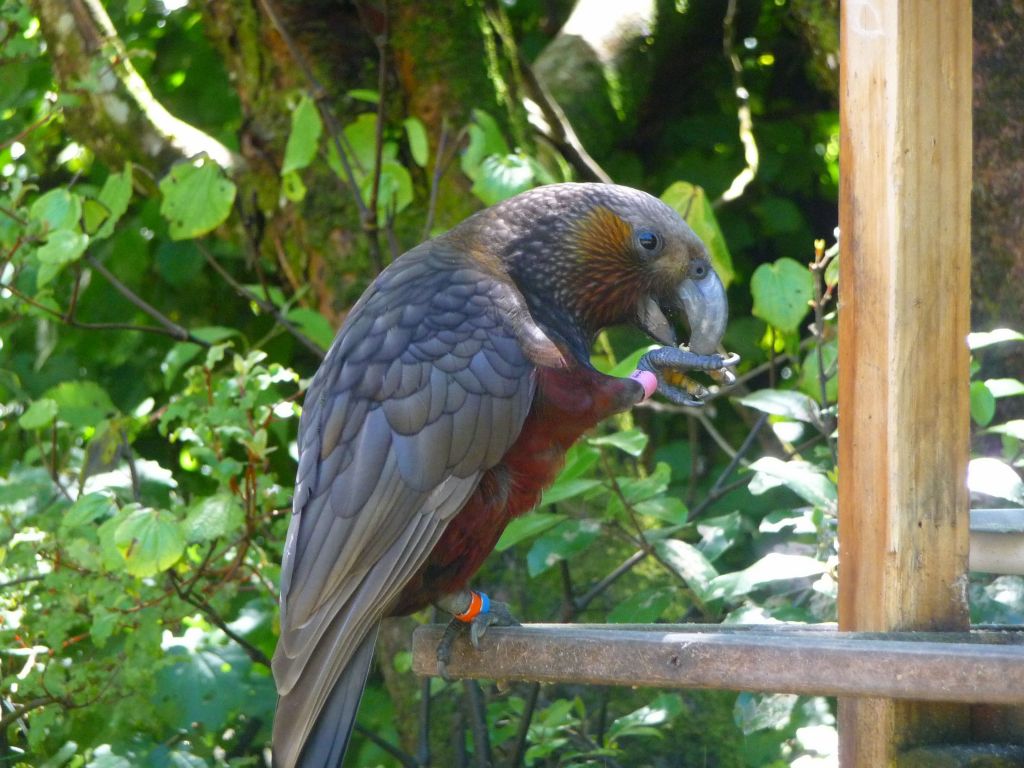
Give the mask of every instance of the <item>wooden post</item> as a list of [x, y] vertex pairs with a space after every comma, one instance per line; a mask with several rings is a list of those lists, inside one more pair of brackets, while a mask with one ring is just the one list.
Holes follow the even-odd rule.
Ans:
[[[969, 326], [972, 46], [970, 0], [843, 0], [841, 7], [841, 163], [840, 218], [841, 237], [839, 502], [840, 572], [839, 619], [842, 631], [965, 630], [969, 622], [967, 607], [968, 498], [965, 481], [969, 446], [968, 355], [965, 339]], [[959, 706], [896, 702], [888, 699], [840, 700], [840, 757], [844, 768], [889, 766], [901, 749], [923, 742], [969, 740], [969, 711]]]

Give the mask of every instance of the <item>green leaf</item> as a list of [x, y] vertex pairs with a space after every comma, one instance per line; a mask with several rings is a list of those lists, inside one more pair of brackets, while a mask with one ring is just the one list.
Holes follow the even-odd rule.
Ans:
[[292, 322], [312, 341], [325, 350], [329, 348], [335, 335], [335, 331], [328, 320], [319, 312], [310, 308], [298, 307], [288, 311], [285, 316], [288, 320]]
[[152, 576], [172, 566], [179, 560], [185, 549], [185, 541], [180, 524], [168, 511], [148, 508], [141, 508], [134, 511], [119, 524], [114, 534], [114, 542], [124, 558], [126, 572], [137, 577]]
[[641, 456], [649, 441], [648, 435], [639, 429], [630, 429], [591, 439], [587, 442], [595, 446], [612, 446], [631, 456], [637, 457]]
[[760, 730], [779, 731], [788, 726], [799, 697], [794, 694], [759, 694], [744, 692], [738, 695], [735, 707], [735, 720], [746, 736]]
[[63, 188], [56, 188], [45, 193], [33, 202], [29, 210], [29, 220], [43, 224], [48, 232], [59, 230], [72, 230], [76, 228], [82, 213], [82, 202], [80, 197]]
[[792, 333], [797, 331], [799, 324], [809, 310], [809, 303], [813, 298], [813, 276], [808, 268], [792, 259], [784, 257], [771, 264], [762, 264], [755, 271], [751, 279], [751, 291], [754, 301], [752, 313], [785, 333]]
[[92, 758], [85, 766], [85, 768], [132, 768], [132, 762], [126, 758], [116, 754], [112, 751], [112, 747], [108, 744], [103, 744], [93, 749]]
[[790, 555], [778, 553], [770, 553], [742, 571], [723, 574], [713, 579], [709, 586], [709, 593], [712, 598], [730, 600], [745, 595], [772, 582], [817, 576], [828, 570], [826, 564], [811, 557], [802, 555]]
[[505, 529], [495, 546], [494, 551], [502, 552], [520, 542], [534, 537], [553, 527], [566, 519], [563, 515], [549, 513], [533, 512], [512, 520]]
[[460, 159], [461, 168], [468, 178], [475, 182], [480, 174], [480, 167], [486, 157], [494, 155], [504, 156], [510, 154], [510, 148], [502, 135], [501, 130], [496, 120], [490, 114], [475, 108], [472, 113], [472, 122], [468, 125], [469, 142]]
[[126, 164], [120, 174], [110, 174], [105, 181], [98, 196], [98, 201], [106, 208], [108, 215], [94, 235], [94, 239], [102, 239], [110, 236], [113, 232], [115, 226], [127, 210], [132, 194], [133, 167], [130, 162]]
[[749, 468], [756, 473], [748, 486], [751, 494], [758, 495], [783, 484], [809, 503], [830, 510], [836, 509], [837, 493], [835, 485], [825, 474], [821, 468], [807, 462], [797, 460], [783, 461], [775, 457], [765, 456], [752, 463]]
[[697, 524], [697, 530], [701, 537], [701, 541], [698, 546], [701, 551], [710, 562], [714, 561], [738, 542], [743, 529], [743, 521], [740, 513], [735, 511], [723, 516], [701, 519]]
[[653, 623], [659, 619], [671, 603], [673, 596], [671, 589], [664, 587], [657, 587], [630, 594], [627, 598], [616, 605], [608, 614], [606, 620], [610, 623], [633, 623], [642, 624]]
[[64, 514], [61, 520], [61, 528], [69, 531], [79, 527], [89, 525], [100, 519], [117, 513], [117, 507], [111, 497], [104, 493], [97, 492], [84, 495], [78, 498]]
[[994, 458], [984, 457], [972, 459], [969, 463], [968, 472], [968, 487], [970, 491], [998, 498], [1009, 500], [1024, 507], [1024, 483], [1014, 468], [1005, 462]]
[[304, 94], [291, 117], [291, 129], [286, 145], [284, 158], [280, 174], [284, 176], [291, 172], [305, 168], [311, 163], [316, 154], [323, 129], [323, 124], [316, 104]]
[[379, 104], [379, 95], [376, 90], [366, 89], [352, 89], [347, 92], [347, 95], [353, 99], [375, 104]]
[[[389, 220], [392, 216], [402, 211], [410, 205], [413, 199], [412, 179], [407, 169], [399, 163], [393, 160], [383, 159], [381, 165], [378, 193], [378, 220], [382, 222]], [[367, 175], [360, 184], [360, 188], [367, 205], [371, 202], [371, 197], [373, 180], [372, 175]]]
[[[798, 385], [800, 390], [818, 402], [821, 397], [821, 387], [819, 375], [819, 363], [817, 350], [813, 349], [806, 355], [802, 366]], [[837, 374], [838, 342], [833, 340], [822, 345], [822, 356], [827, 377], [825, 388], [827, 401], [832, 404], [838, 400], [838, 378]]]
[[176, 164], [160, 182], [159, 187], [163, 197], [159, 212], [169, 221], [171, 237], [176, 240], [192, 238], [208, 233], [225, 221], [230, 214], [236, 193], [236, 186], [224, 176], [219, 166], [209, 160], [204, 160], [199, 164], [184, 162]]
[[678, 212], [709, 249], [713, 267], [727, 288], [734, 277], [734, 270], [729, 249], [705, 190], [701, 187], [687, 182], [680, 181], [672, 184], [661, 196], [661, 200]]
[[485, 158], [480, 165], [478, 174], [471, 191], [488, 206], [509, 198], [534, 186], [536, 182], [534, 165], [524, 155], [518, 154], [492, 155]]
[[303, 201], [308, 191], [299, 173], [295, 171], [282, 174], [282, 191], [285, 197], [292, 202], [298, 203]]
[[105, 390], [94, 382], [86, 380], [62, 382], [47, 391], [44, 396], [51, 399], [57, 403], [59, 420], [75, 428], [94, 426], [117, 411]]
[[89, 237], [83, 233], [67, 229], [60, 229], [52, 232], [45, 244], [39, 247], [36, 252], [40, 265], [37, 275], [37, 287], [41, 288], [47, 284], [68, 264], [75, 262], [82, 256], [89, 244]]
[[366, 177], [372, 176], [372, 170], [375, 162], [376, 144], [377, 116], [373, 113], [363, 113], [343, 128], [343, 132], [353, 156], [349, 161], [354, 161], [355, 169], [358, 173]]
[[566, 520], [544, 534], [534, 542], [527, 555], [527, 569], [530, 577], [536, 577], [562, 560], [567, 560], [584, 551], [597, 537], [600, 531], [600, 525], [595, 520]]
[[18, 419], [19, 426], [25, 430], [32, 430], [47, 427], [55, 420], [58, 410], [58, 404], [51, 398], [42, 398], [31, 403], [29, 407]]
[[703, 553], [692, 545], [677, 539], [666, 539], [655, 542], [654, 546], [660, 558], [680, 576], [703, 603], [711, 597], [710, 586], [719, 573]]
[[231, 534], [240, 528], [244, 521], [244, 513], [237, 497], [230, 494], [218, 494], [202, 499], [191, 507], [182, 526], [183, 532], [187, 542], [192, 543], [203, 542]]
[[820, 424], [820, 412], [817, 403], [805, 394], [790, 390], [764, 389], [736, 398], [738, 402], [751, 408], [773, 415], [780, 416], [813, 424]]
[[677, 694], [661, 693], [649, 704], [614, 720], [608, 730], [608, 738], [613, 741], [628, 735], [639, 735], [637, 729], [660, 726], [682, 714], [683, 710], [682, 698]]
[[996, 407], [996, 398], [984, 382], [975, 381], [970, 384], [970, 411], [972, 419], [981, 427], [987, 426], [995, 415]]
[[688, 509], [681, 499], [674, 496], [662, 495], [638, 502], [634, 506], [635, 511], [642, 515], [655, 517], [672, 525], [682, 525], [687, 521]]
[[93, 611], [93, 618], [90, 629], [90, 637], [93, 644], [98, 648], [103, 648], [117, 626], [118, 620], [118, 614], [108, 611], [101, 607], [97, 606]]
[[412, 157], [418, 166], [425, 168], [429, 157], [429, 144], [425, 126], [419, 118], [412, 116], [405, 119], [403, 122]]
[[977, 332], [969, 333], [967, 338], [969, 348], [974, 351], [996, 344], [1011, 342], [1017, 342], [1024, 341], [1024, 335], [1014, 330], [1007, 328], [999, 328], [988, 332]]
[[601, 481], [593, 478], [585, 478], [563, 479], [559, 478], [544, 492], [537, 508], [542, 508], [583, 494], [602, 485]]

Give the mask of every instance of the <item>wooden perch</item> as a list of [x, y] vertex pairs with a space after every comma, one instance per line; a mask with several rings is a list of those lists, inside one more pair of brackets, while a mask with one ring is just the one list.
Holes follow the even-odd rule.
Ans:
[[[949, 702], [1024, 703], [1024, 630], [1000, 629], [942, 633], [908, 632], [878, 633], [849, 633], [809, 626], [647, 625], [640, 629], [621, 625], [561, 625], [535, 624], [514, 628], [490, 628], [477, 652], [464, 638], [456, 642], [448, 673], [454, 677], [674, 688], [700, 688]], [[436, 650], [444, 627], [424, 626], [413, 634], [413, 670], [422, 675], [437, 674]]]

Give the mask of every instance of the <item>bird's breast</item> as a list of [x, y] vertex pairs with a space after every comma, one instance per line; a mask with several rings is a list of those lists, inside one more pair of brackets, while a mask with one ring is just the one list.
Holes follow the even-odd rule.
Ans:
[[421, 569], [406, 586], [392, 614], [404, 615], [424, 608], [440, 596], [460, 590], [479, 569], [512, 519], [533, 509], [539, 501], [542, 493], [554, 480], [563, 465], [566, 452], [581, 435], [605, 418], [632, 406], [636, 397], [634, 381], [606, 376], [588, 368], [544, 369], [539, 370], [535, 398], [519, 436], [497, 465], [484, 473], [477, 488], [451, 522]]

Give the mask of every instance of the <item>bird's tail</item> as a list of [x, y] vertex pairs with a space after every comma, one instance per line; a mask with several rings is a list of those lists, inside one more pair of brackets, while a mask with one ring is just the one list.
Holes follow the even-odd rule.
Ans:
[[360, 700], [369, 670], [380, 623], [372, 628], [351, 657], [329, 694], [304, 743], [296, 743], [305, 729], [288, 716], [290, 697], [301, 698], [301, 691], [295, 691], [279, 699], [273, 734], [273, 768], [340, 768], [355, 722]]

